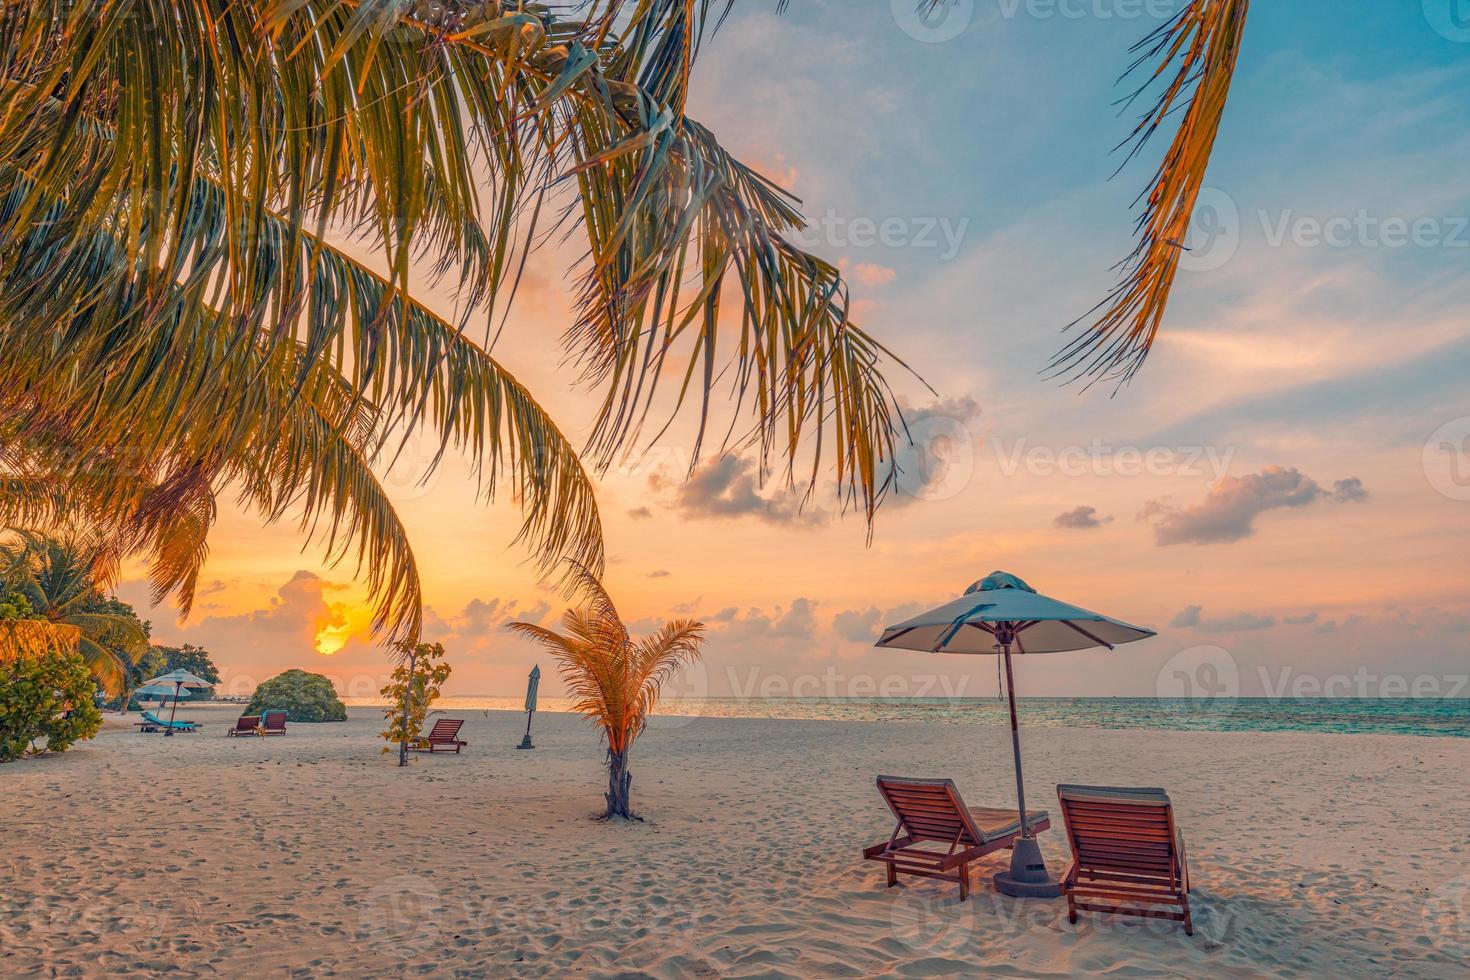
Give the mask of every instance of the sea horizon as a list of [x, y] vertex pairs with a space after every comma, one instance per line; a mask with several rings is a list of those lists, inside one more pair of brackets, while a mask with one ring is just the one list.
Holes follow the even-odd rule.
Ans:
[[[1059, 728], [1078, 727], [1191, 731], [1292, 731], [1343, 734], [1395, 734], [1425, 736], [1470, 737], [1470, 698], [1303, 697], [1251, 697], [1198, 699], [1133, 696], [1035, 696], [1016, 698], [1025, 724]], [[822, 697], [700, 697], [672, 698], [661, 701], [652, 721], [709, 717], [809, 721], [923, 722], [968, 725], [1009, 724], [1006, 703], [993, 697]], [[435, 711], [524, 711], [524, 696], [458, 695], [438, 698]], [[570, 698], [539, 698], [537, 712], [563, 713], [572, 711]], [[351, 707], [387, 707], [379, 698], [344, 698]]]

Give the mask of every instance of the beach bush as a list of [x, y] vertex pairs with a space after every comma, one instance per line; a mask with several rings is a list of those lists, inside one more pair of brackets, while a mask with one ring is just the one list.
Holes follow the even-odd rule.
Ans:
[[77, 741], [94, 737], [101, 726], [101, 715], [94, 702], [95, 687], [89, 667], [82, 655], [73, 649], [53, 649], [42, 653], [10, 655], [0, 660], [0, 762], [9, 762], [26, 755], [48, 751], [63, 752]]
[[261, 714], [266, 711], [286, 711], [290, 722], [341, 722], [347, 720], [346, 709], [327, 677], [299, 669], [291, 669], [260, 684], [242, 715]]

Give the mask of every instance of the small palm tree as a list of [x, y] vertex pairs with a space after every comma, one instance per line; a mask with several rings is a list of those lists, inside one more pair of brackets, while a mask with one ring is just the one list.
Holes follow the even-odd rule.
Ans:
[[115, 553], [98, 541], [83, 538], [53, 539], [27, 531], [17, 531], [15, 543], [0, 545], [0, 567], [10, 592], [25, 597], [34, 618], [57, 626], [74, 628], [78, 632], [77, 647], [98, 682], [112, 695], [120, 694], [126, 685], [128, 664], [124, 656], [135, 659], [148, 649], [148, 637], [135, 618], [97, 610], [99, 591], [115, 571]]
[[614, 817], [633, 818], [630, 806], [631, 775], [627, 765], [630, 748], [644, 729], [664, 684], [684, 665], [699, 660], [705, 625], [691, 620], [672, 620], [652, 635], [637, 641], [631, 638], [609, 595], [595, 576], [579, 565], [574, 576], [590, 598], [585, 607], [567, 610], [563, 617], [564, 635], [532, 623], [514, 622], [507, 627], [542, 644], [560, 663], [560, 673], [577, 710], [601, 728], [606, 741], [609, 778], [604, 819]]

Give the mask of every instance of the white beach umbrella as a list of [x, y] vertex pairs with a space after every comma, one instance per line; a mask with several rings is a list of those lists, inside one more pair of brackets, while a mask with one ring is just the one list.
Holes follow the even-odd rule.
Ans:
[[167, 685], [157, 684], [148, 684], [133, 690], [133, 696], [146, 700], [186, 699], [190, 697], [187, 691]]
[[175, 699], [171, 708], [170, 719], [170, 727], [165, 730], [165, 736], [171, 736], [174, 732], [172, 725], [176, 712], [178, 697], [185, 687], [196, 688], [208, 688], [213, 687], [211, 683], [185, 670], [178, 669], [154, 678], [146, 682], [146, 686], [165, 685], [173, 685], [175, 690]]
[[1055, 897], [1060, 890], [1047, 871], [1027, 821], [1011, 655], [1013, 646], [1017, 655], [1073, 651], [1115, 645], [1154, 636], [1154, 632], [1041, 595], [1016, 576], [997, 571], [966, 588], [964, 595], [902, 623], [887, 627], [875, 646], [960, 655], [999, 655], [1004, 658], [1017, 789], [1021, 836], [1013, 850], [1011, 871], [994, 876], [997, 890], [1014, 896]]
[[212, 683], [185, 670], [177, 669], [144, 682], [148, 686], [164, 684], [181, 688], [206, 688], [213, 687]]

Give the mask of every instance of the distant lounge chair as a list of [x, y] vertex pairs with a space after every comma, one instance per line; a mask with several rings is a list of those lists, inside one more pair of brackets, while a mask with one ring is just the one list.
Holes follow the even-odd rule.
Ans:
[[266, 711], [262, 718], [262, 726], [265, 735], [286, 735], [286, 724], [289, 714], [285, 711]]
[[1182, 921], [1187, 935], [1194, 935], [1188, 896], [1190, 885], [1183, 837], [1175, 823], [1171, 801], [1163, 789], [1059, 785], [1058, 794], [1074, 860], [1061, 885], [1068, 900], [1069, 921], [1076, 924], [1078, 910], [1109, 912]]
[[467, 746], [468, 742], [458, 739], [458, 733], [464, 721], [460, 719], [442, 718], [436, 721], [429, 735], [419, 737], [410, 745], [414, 751], [434, 753], [441, 746], [447, 749], [452, 746], [455, 753], [459, 754], [461, 748]]
[[198, 726], [197, 722], [181, 720], [169, 721], [159, 718], [149, 711], [142, 711], [143, 722], [133, 723], [140, 728], [140, 733], [145, 733], [170, 730], [178, 732], [194, 732]]
[[[950, 779], [914, 779], [878, 776], [877, 787], [898, 821], [888, 842], [864, 848], [863, 858], [886, 863], [888, 887], [896, 885], [898, 873], [958, 882], [961, 902], [969, 896], [968, 863], [998, 850], [1010, 848], [1020, 835], [1020, 819], [1014, 809], [968, 808]], [[1027, 813], [1028, 827], [1034, 834], [1049, 828], [1049, 817], [1043, 810]], [[916, 846], [925, 842], [948, 847], [944, 850]]]
[[261, 722], [260, 715], [254, 716], [243, 716], [238, 718], [234, 728], [227, 732], [227, 736], [258, 735]]

